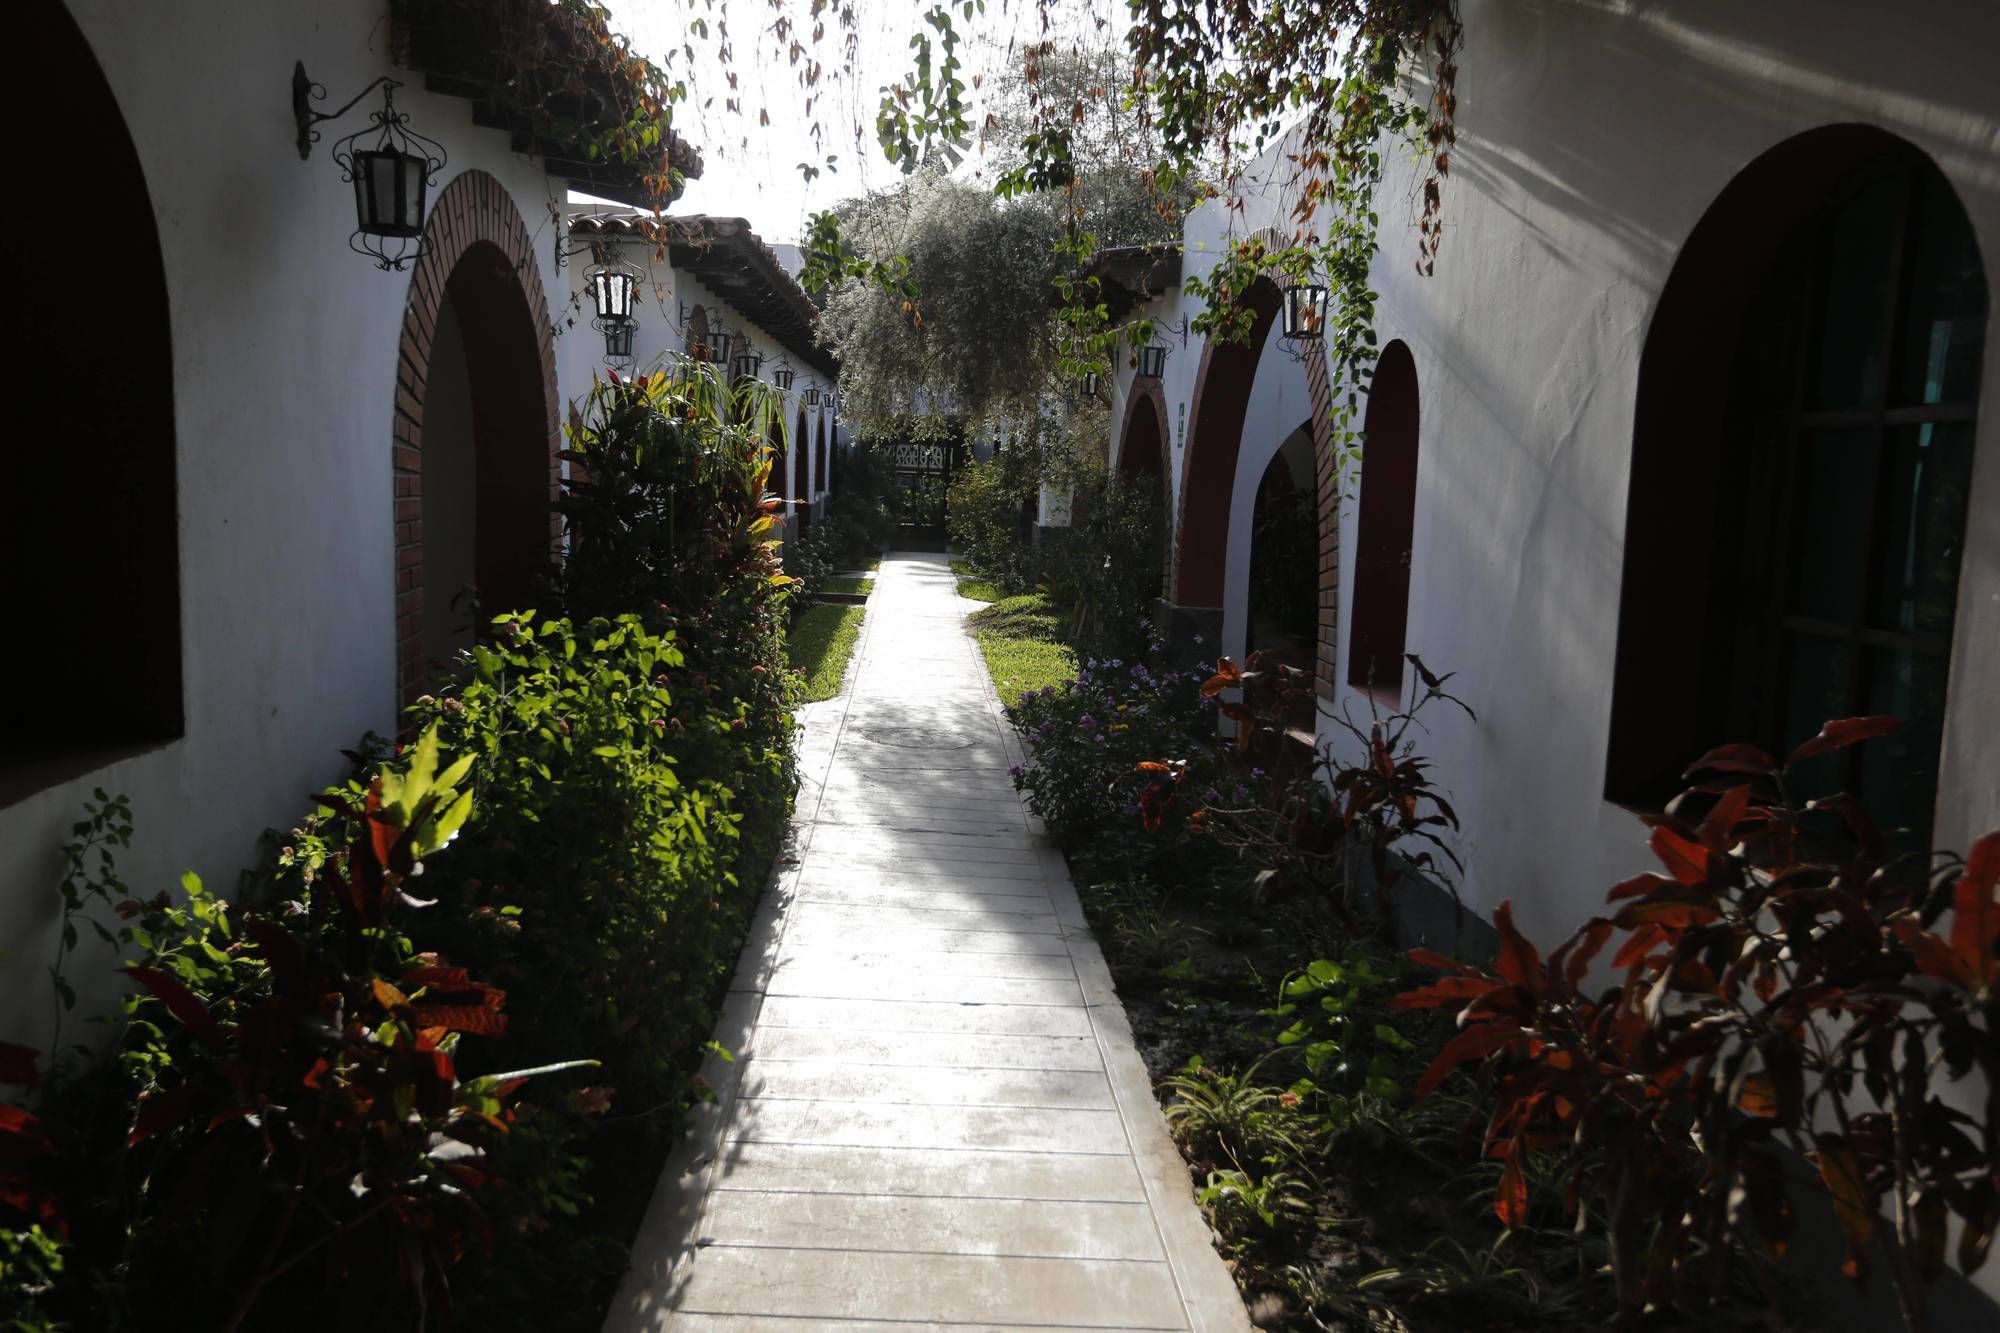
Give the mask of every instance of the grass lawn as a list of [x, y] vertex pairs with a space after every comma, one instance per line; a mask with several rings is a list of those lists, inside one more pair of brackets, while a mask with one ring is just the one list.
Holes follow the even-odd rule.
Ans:
[[1011, 707], [1024, 692], [1055, 684], [1075, 674], [1077, 662], [1073, 651], [1059, 640], [1057, 617], [1046, 596], [1038, 594], [1000, 599], [996, 597], [991, 605], [967, 617], [1002, 702]]
[[1002, 600], [1006, 595], [1000, 585], [979, 577], [968, 563], [962, 560], [953, 560], [948, 563], [949, 570], [959, 578], [957, 589], [959, 595], [970, 600], [992, 603]]
[[865, 611], [863, 607], [832, 604], [818, 604], [807, 608], [791, 627], [787, 640], [787, 654], [790, 665], [804, 674], [804, 702], [815, 702], [832, 698], [839, 692], [846, 668], [853, 651]]
[[866, 596], [871, 594], [874, 584], [873, 578], [832, 576], [828, 578], [820, 591], [828, 593]]

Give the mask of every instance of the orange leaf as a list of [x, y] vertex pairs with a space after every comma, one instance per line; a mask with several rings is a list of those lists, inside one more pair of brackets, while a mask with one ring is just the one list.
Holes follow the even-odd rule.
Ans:
[[1738, 1107], [1747, 1114], [1765, 1118], [1776, 1118], [1779, 1113], [1779, 1104], [1773, 1079], [1769, 1073], [1760, 1071], [1746, 1077], [1738, 1093]]
[[1419, 947], [1408, 951], [1408, 958], [1415, 964], [1461, 975], [1472, 976], [1480, 975], [1477, 970], [1459, 961], [1432, 949]]
[[1524, 1041], [1525, 1037], [1519, 1030], [1500, 1023], [1489, 1023], [1466, 1029], [1447, 1043], [1420, 1078], [1413, 1091], [1413, 1101], [1421, 1102], [1444, 1081], [1447, 1076], [1460, 1065], [1486, 1056], [1506, 1046]]
[[1507, 1156], [1496, 1195], [1495, 1212], [1502, 1224], [1516, 1230], [1524, 1228], [1528, 1220], [1528, 1193], [1521, 1161], [1521, 1150], [1517, 1148]]
[[1406, 1009], [1438, 1007], [1458, 1001], [1474, 999], [1492, 989], [1494, 985], [1489, 979], [1475, 975], [1444, 977], [1427, 986], [1399, 993], [1391, 1001], [1392, 1008]]
[[1655, 828], [1648, 845], [1677, 881], [1690, 887], [1700, 886], [1707, 881], [1710, 854], [1707, 848], [1662, 825]]
[[1495, 910], [1494, 923], [1501, 937], [1501, 948], [1495, 969], [1502, 978], [1539, 996], [1543, 990], [1545, 982], [1540, 956], [1532, 944], [1514, 926], [1511, 909], [1511, 900], [1503, 900]]
[[1967, 859], [1966, 868], [1954, 891], [1954, 918], [1951, 936], [1952, 947], [1974, 976], [1982, 981], [1994, 975], [1996, 941], [2000, 941], [2000, 903], [1996, 903], [1996, 885], [2000, 885], [2000, 830], [1987, 834], [1975, 842]]
[[1684, 775], [1688, 777], [1703, 770], [1769, 774], [1776, 768], [1773, 759], [1758, 747], [1745, 744], [1730, 744], [1711, 750], [1689, 767]]
[[1894, 920], [1893, 927], [1899, 940], [1911, 954], [1918, 970], [1924, 974], [1950, 983], [1966, 990], [1977, 989], [1978, 979], [1962, 957], [1935, 934], [1925, 930], [1915, 919], [1905, 917]]
[[1786, 760], [1788, 768], [1803, 759], [1833, 752], [1864, 740], [1892, 733], [1904, 727], [1903, 719], [1891, 716], [1872, 716], [1827, 721], [1818, 735], [1799, 746]]
[[1821, 1178], [1834, 1201], [1839, 1222], [1848, 1239], [1850, 1254], [1858, 1256], [1872, 1236], [1875, 1220], [1861, 1168], [1852, 1150], [1834, 1136], [1822, 1135], [1816, 1156]]
[[1649, 872], [1623, 880], [1606, 893], [1607, 902], [1645, 895], [1674, 882], [1655, 873]]
[[1731, 842], [1730, 833], [1746, 812], [1752, 791], [1747, 783], [1733, 788], [1721, 797], [1700, 826], [1700, 832], [1703, 843], [1712, 853], [1725, 852]]

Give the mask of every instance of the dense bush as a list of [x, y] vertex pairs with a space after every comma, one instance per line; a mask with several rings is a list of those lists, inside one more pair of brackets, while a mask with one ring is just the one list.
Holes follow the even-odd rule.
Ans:
[[1059, 687], [1029, 692], [1006, 711], [1009, 720], [1032, 749], [1031, 763], [1011, 771], [1016, 787], [1058, 840], [1070, 844], [1116, 818], [1139, 815], [1137, 794], [1128, 780], [1141, 763], [1169, 754], [1182, 754], [1197, 745], [1204, 724], [1212, 731], [1213, 711], [1204, 708], [1196, 676], [1117, 660], [1088, 662]]
[[743, 924], [774, 855], [792, 794], [791, 693], [782, 640], [787, 584], [772, 550], [759, 400], [702, 374], [599, 386], [571, 420], [570, 561], [551, 590], [559, 612], [503, 614], [408, 720], [418, 743], [357, 757], [365, 775], [325, 795], [231, 906], [187, 878], [185, 900], [134, 897], [117, 878], [110, 853], [130, 836], [127, 807], [100, 794], [67, 857], [64, 942], [92, 923], [112, 946], [139, 953], [136, 996], [110, 1061], [68, 1057], [45, 1079], [34, 1050], [0, 1046], [0, 1081], [29, 1091], [0, 1109], [0, 1326], [12, 1328], [596, 1328], [663, 1156], [699, 1086], [694, 1073]]
[[764, 422], [775, 407], [769, 390], [752, 381], [731, 389], [710, 366], [685, 366], [678, 372], [598, 385], [571, 417], [568, 433], [573, 472], [560, 507], [567, 520], [571, 551], [562, 570], [557, 595], [573, 621], [638, 612], [653, 632], [673, 631], [687, 686], [725, 712], [728, 734], [688, 728], [677, 746], [684, 775], [720, 780], [731, 791], [741, 836], [740, 857], [747, 865], [767, 865], [787, 817], [795, 778], [791, 741], [792, 686], [783, 649], [793, 580], [782, 571], [773, 534], [777, 498], [767, 492], [772, 465]]
[[[134, 897], [116, 877], [108, 852], [130, 833], [124, 803], [101, 800], [77, 826], [66, 893], [79, 907], [105, 907], [126, 924], [105, 939], [138, 955], [126, 972], [136, 986], [113, 1059], [88, 1064], [64, 1051], [34, 1113], [11, 1106], [0, 1117], [0, 1208], [26, 1213], [49, 1243], [16, 1244], [0, 1289], [10, 1327], [283, 1329], [400, 1323], [410, 1311], [449, 1307], [453, 1269], [492, 1245], [493, 1152], [508, 1137], [522, 1086], [579, 1062], [508, 1071], [505, 992], [417, 944], [407, 932], [432, 904], [414, 898], [416, 878], [473, 813], [470, 755], [443, 768], [434, 733], [426, 732], [400, 764], [327, 799], [289, 867], [289, 897], [232, 907], [186, 875], [184, 901]], [[6, 1046], [0, 1080], [37, 1089], [36, 1051]]]
[[1028, 591], [1031, 586], [1032, 556], [1028, 530], [1038, 486], [1031, 456], [1025, 450], [1007, 449], [985, 461], [973, 460], [955, 471], [946, 497], [946, 528], [949, 541], [974, 570], [1014, 591]]
[[1072, 522], [1068, 528], [1053, 531], [1039, 556], [1038, 573], [1054, 600], [1068, 610], [1068, 637], [1086, 656], [1135, 658], [1146, 654], [1151, 643], [1153, 607], [1161, 591], [1164, 527], [1159, 488], [1155, 478], [1118, 479], [1097, 472], [1072, 490]]

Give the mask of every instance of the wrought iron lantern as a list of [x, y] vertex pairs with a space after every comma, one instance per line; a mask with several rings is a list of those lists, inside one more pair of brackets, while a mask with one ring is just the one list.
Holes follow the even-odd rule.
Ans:
[[1323, 285], [1312, 283], [1295, 283], [1287, 287], [1283, 293], [1282, 320], [1284, 338], [1296, 342], [1322, 339], [1324, 335], [1329, 290]]
[[636, 331], [636, 321], [629, 317], [621, 319], [607, 319], [597, 323], [605, 337], [605, 352], [607, 363], [616, 366], [629, 366], [634, 364], [634, 339]]
[[719, 365], [728, 365], [731, 349], [736, 335], [718, 326], [711, 328], [706, 339], [707, 361]]
[[802, 391], [802, 402], [806, 407], [816, 408], [821, 405], [822, 397], [822, 391], [820, 386], [815, 380]]
[[736, 378], [740, 380], [757, 379], [764, 357], [748, 346], [746, 341], [745, 349], [734, 358], [733, 366]]
[[1139, 379], [1157, 380], [1162, 377], [1168, 349], [1164, 343], [1155, 342], [1138, 349], [1138, 368], [1137, 375]]
[[789, 364], [782, 364], [774, 369], [773, 381], [777, 389], [783, 392], [788, 392], [792, 389], [795, 379], [795, 371]]
[[586, 281], [599, 320], [632, 320], [639, 279], [636, 271], [613, 258], [587, 272]]
[[371, 125], [336, 142], [330, 155], [354, 190], [357, 228], [350, 238], [351, 249], [374, 259], [383, 270], [405, 270], [419, 255], [428, 193], [448, 159], [442, 145], [408, 128], [408, 116], [394, 109], [393, 94], [402, 84], [386, 76], [377, 79], [340, 108], [330, 113], [314, 110], [312, 103], [326, 100], [326, 89], [310, 80], [299, 61], [293, 74], [293, 109], [298, 130], [297, 145], [302, 160], [309, 158], [319, 123], [339, 119], [379, 86], [383, 94], [383, 107], [371, 114]]
[[1101, 376], [1099, 372], [1095, 370], [1085, 371], [1082, 380], [1083, 392], [1086, 397], [1097, 398]]

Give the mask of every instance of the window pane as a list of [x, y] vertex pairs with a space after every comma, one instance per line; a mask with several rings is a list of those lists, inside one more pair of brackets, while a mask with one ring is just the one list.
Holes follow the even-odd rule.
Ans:
[[1866, 712], [1871, 715], [1891, 715], [1903, 718], [1907, 725], [1899, 732], [1861, 744], [1857, 751], [1859, 766], [1858, 795], [1882, 829], [1907, 828], [1910, 836], [1890, 844], [1898, 850], [1918, 849], [1928, 838], [1935, 795], [1947, 669], [1945, 658], [1876, 648], [1869, 653], [1870, 678]]
[[1794, 613], [1845, 624], [1858, 620], [1866, 553], [1863, 549], [1873, 483], [1870, 459], [1875, 430], [1851, 429], [1802, 431], [1795, 465], [1787, 608]]
[[[1848, 642], [1789, 632], [1786, 636], [1785, 689], [1778, 708], [1782, 734], [1775, 738], [1781, 755], [1818, 732], [1826, 721], [1854, 715], [1854, 653]], [[1805, 798], [1829, 794], [1839, 787], [1839, 754], [1804, 761], [1794, 775], [1794, 795]]]
[[1912, 222], [1912, 281], [1899, 351], [1898, 403], [1969, 403], [1977, 394], [1988, 297], [1978, 252], [1969, 223], [1945, 181], [1927, 172]]
[[1890, 251], [1909, 180], [1902, 172], [1893, 172], [1877, 178], [1841, 206], [1827, 230], [1824, 264], [1824, 300], [1808, 386], [1809, 407], [1824, 409], [1851, 407], [1879, 400], [1883, 388], [1885, 333], [1892, 318], [1893, 277]]
[[1880, 550], [1877, 559], [1871, 620], [1878, 628], [1949, 636], [1968, 511], [1972, 435], [1970, 423], [1942, 423], [1904, 427], [1889, 433], [1885, 468]]

